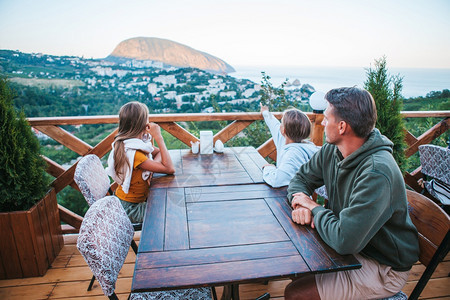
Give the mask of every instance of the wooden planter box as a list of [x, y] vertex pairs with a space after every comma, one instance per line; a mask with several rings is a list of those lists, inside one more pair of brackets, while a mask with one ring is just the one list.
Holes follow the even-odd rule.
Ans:
[[57, 203], [55, 190], [51, 189], [41, 200], [28, 211], [21, 211], [5, 213], [0, 213], [0, 279], [8, 279], [40, 276], [44, 275], [64, 245]]

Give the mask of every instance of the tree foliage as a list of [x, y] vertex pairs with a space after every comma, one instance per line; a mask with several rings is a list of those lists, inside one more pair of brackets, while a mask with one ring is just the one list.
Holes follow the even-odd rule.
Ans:
[[267, 106], [271, 111], [276, 109], [281, 110], [288, 108], [292, 104], [287, 100], [284, 88], [287, 83], [287, 79], [283, 82], [279, 88], [274, 87], [270, 81], [271, 77], [264, 72], [261, 72], [262, 76], [261, 83], [260, 97], [261, 104]]
[[0, 199], [0, 212], [27, 210], [43, 197], [48, 188], [48, 181], [45, 176], [45, 163], [39, 154], [40, 145], [37, 139], [33, 134], [23, 112], [17, 114], [13, 106], [13, 96], [6, 79], [0, 77], [0, 141], [0, 189], [2, 192]]
[[406, 158], [404, 154], [404, 150], [406, 146], [404, 139], [404, 125], [402, 117], [400, 113], [402, 106], [402, 102], [403, 98], [401, 92], [403, 85], [403, 78], [398, 75], [393, 76], [388, 73], [386, 58], [382, 56], [379, 60], [375, 60], [375, 67], [367, 69], [367, 78], [365, 82], [365, 89], [371, 93], [375, 101], [378, 115], [376, 126], [382, 134], [389, 138], [394, 144], [393, 151], [393, 155], [401, 170], [404, 171], [406, 167]]

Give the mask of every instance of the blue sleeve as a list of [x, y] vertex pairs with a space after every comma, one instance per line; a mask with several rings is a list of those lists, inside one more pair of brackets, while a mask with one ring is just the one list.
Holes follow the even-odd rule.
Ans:
[[308, 161], [310, 159], [297, 151], [288, 150], [284, 155], [281, 161], [277, 162], [277, 167], [271, 166], [265, 167], [263, 171], [263, 178], [266, 183], [273, 187], [279, 187], [288, 185], [299, 169], [301, 165]]
[[275, 167], [276, 166], [268, 166], [263, 169], [263, 179], [266, 183], [275, 188], [288, 185], [292, 177], [287, 173], [285, 171]]
[[281, 147], [285, 145], [285, 139], [283, 135], [281, 134], [280, 129], [280, 121], [278, 121], [269, 111], [265, 111], [262, 113], [265, 122], [268, 127], [274, 141], [277, 150]]

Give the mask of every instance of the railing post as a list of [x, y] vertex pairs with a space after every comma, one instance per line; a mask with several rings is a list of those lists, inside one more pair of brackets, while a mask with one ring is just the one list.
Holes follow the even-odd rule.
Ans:
[[316, 145], [318, 146], [322, 146], [323, 144], [324, 128], [325, 127], [321, 124], [325, 116], [321, 113], [314, 113], [313, 122], [312, 126], [313, 125], [311, 141]]

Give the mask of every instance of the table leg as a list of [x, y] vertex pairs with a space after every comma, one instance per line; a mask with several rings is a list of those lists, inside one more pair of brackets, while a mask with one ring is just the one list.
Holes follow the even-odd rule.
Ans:
[[223, 291], [222, 295], [221, 300], [231, 300], [231, 299], [235, 300], [239, 300], [239, 285], [237, 284], [228, 284], [230, 285], [225, 285]]
[[225, 285], [223, 291], [222, 295], [221, 300], [231, 300], [232, 294], [232, 285]]
[[239, 284], [232, 284], [232, 296], [233, 300], [239, 300]]

